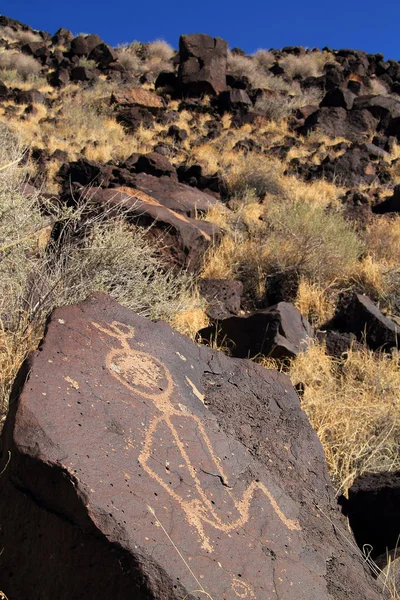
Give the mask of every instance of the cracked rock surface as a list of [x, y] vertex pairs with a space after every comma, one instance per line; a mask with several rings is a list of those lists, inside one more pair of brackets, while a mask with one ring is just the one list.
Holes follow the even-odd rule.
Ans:
[[206, 593], [216, 600], [345, 600], [373, 600], [379, 597], [336, 505], [321, 446], [299, 405], [296, 393], [286, 377], [246, 360], [234, 359], [196, 344], [164, 324], [141, 318], [104, 295], [96, 294], [81, 304], [56, 310], [50, 319], [41, 347], [24, 366], [16, 383], [15, 397], [3, 434], [3, 466], [11, 456], [4, 474], [0, 500], [2, 589], [10, 599], [27, 600], [74, 599], [159, 600], [204, 598]]

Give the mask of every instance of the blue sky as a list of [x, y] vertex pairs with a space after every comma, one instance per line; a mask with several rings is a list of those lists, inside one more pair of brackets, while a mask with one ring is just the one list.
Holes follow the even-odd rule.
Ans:
[[24, 22], [37, 29], [42, 29], [54, 33], [61, 25], [75, 32], [97, 33], [108, 43], [114, 45], [136, 39], [144, 42], [163, 37], [176, 48], [180, 33], [206, 33], [226, 39], [231, 47], [238, 46], [250, 53], [260, 48], [280, 48], [286, 45], [301, 45], [307, 47], [358, 48], [372, 53], [381, 52], [388, 58], [400, 59], [400, 39], [399, 34], [400, 0], [330, 0], [283, 0], [199, 0], [195, 2], [186, 0], [1, 0], [0, 9], [1, 13]]

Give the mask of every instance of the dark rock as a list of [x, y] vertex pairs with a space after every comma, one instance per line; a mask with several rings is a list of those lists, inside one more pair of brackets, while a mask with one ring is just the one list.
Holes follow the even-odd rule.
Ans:
[[300, 282], [300, 276], [297, 270], [293, 269], [274, 273], [267, 277], [267, 282], [265, 298], [267, 306], [275, 305], [281, 302], [294, 302], [296, 298]]
[[5, 100], [7, 99], [9, 94], [9, 90], [7, 86], [1, 81], [0, 82], [0, 100]]
[[45, 100], [44, 96], [38, 91], [33, 89], [27, 90], [14, 89], [12, 92], [12, 96], [16, 104], [44, 104]]
[[393, 195], [387, 198], [383, 201], [376, 205], [372, 208], [372, 212], [376, 214], [383, 214], [393, 212], [400, 213], [400, 185], [396, 185], [394, 189]]
[[81, 157], [78, 161], [67, 163], [61, 166], [59, 173], [61, 179], [65, 180], [67, 187], [69, 182], [78, 183], [83, 186], [87, 186], [95, 184], [107, 187], [112, 176], [112, 167], [95, 162]]
[[349, 189], [341, 199], [344, 206], [344, 214], [347, 219], [355, 222], [356, 226], [364, 229], [371, 221], [372, 214], [371, 207], [371, 201], [368, 195], [356, 189]]
[[178, 111], [174, 111], [172, 110], [170, 111], [164, 112], [158, 117], [157, 122], [163, 125], [171, 124], [175, 123], [180, 120], [180, 116]]
[[167, 158], [157, 153], [148, 153], [139, 157], [135, 165], [137, 173], [146, 173], [158, 177], [165, 176], [170, 178], [173, 180], [177, 180], [177, 175], [175, 167], [173, 167]]
[[70, 77], [71, 81], [91, 81], [95, 79], [97, 75], [95, 70], [91, 69], [81, 66], [75, 66], [71, 71]]
[[360, 146], [361, 150], [365, 149], [372, 158], [387, 159], [385, 160], [390, 159], [390, 153], [372, 143], [365, 142]]
[[53, 35], [52, 39], [52, 43], [55, 45], [59, 45], [68, 46], [70, 43], [74, 38], [72, 32], [66, 29], [62, 28], [61, 28]]
[[342, 155], [337, 158], [333, 158], [327, 157], [315, 171], [321, 174], [330, 181], [336, 181], [339, 185], [352, 186], [356, 186], [362, 184], [370, 184], [377, 179], [377, 172], [375, 166], [371, 161], [368, 152], [359, 148], [351, 148]]
[[49, 50], [47, 44], [42, 41], [37, 42], [30, 42], [25, 44], [21, 47], [21, 51], [38, 59], [40, 59], [49, 55]]
[[375, 119], [369, 110], [365, 109], [347, 111], [341, 107], [322, 107], [307, 118], [300, 133], [307, 134], [308, 131], [319, 130], [332, 138], [339, 137], [344, 137], [352, 141], [358, 141], [363, 137], [367, 138], [371, 131], [375, 131], [378, 125], [379, 121]]
[[116, 119], [118, 123], [122, 124], [128, 133], [132, 133], [141, 125], [147, 128], [153, 127], [154, 121], [154, 117], [152, 113], [149, 109], [137, 106], [128, 107], [119, 108], [116, 115]]
[[188, 136], [187, 132], [183, 129], [178, 127], [177, 125], [171, 125], [169, 129], [168, 130], [168, 136], [172, 137], [175, 141], [176, 142], [180, 143], [186, 140]]
[[241, 89], [234, 88], [234, 89], [227, 91], [221, 93], [218, 98], [219, 109], [221, 113], [229, 111], [245, 111], [252, 107], [252, 102], [245, 90]]
[[79, 57], [89, 55], [92, 50], [97, 46], [103, 43], [101, 39], [97, 34], [91, 34], [87, 36], [80, 35], [76, 37], [71, 41], [70, 48], [70, 52], [71, 54]]
[[19, 378], [20, 397], [14, 401], [3, 435], [3, 464], [12, 457], [3, 477], [0, 500], [2, 589], [12, 598], [48, 599], [115, 598], [119, 600], [180, 600], [186, 596], [200, 597], [192, 573], [183, 566], [165, 532], [185, 556], [204, 590], [215, 598], [259, 600], [278, 596], [287, 600], [379, 600], [378, 590], [364, 569], [362, 555], [353, 549], [343, 516], [338, 512], [321, 445], [302, 410], [288, 377], [250, 362], [238, 361], [197, 345], [162, 322], [151, 323], [99, 293], [78, 306], [65, 307], [53, 312], [40, 350], [33, 355]]
[[220, 38], [213, 38], [207, 35], [201, 34], [194, 34], [190, 35], [181, 35], [179, 43], [180, 58], [179, 71], [179, 80], [182, 90], [186, 96], [198, 96], [204, 94], [216, 95], [226, 89], [226, 78], [227, 50], [228, 46], [227, 42]]
[[357, 542], [360, 548], [367, 544], [371, 551], [371, 557], [374, 558], [389, 551], [394, 550], [398, 547], [398, 540], [400, 533], [400, 513], [398, 509], [400, 501], [400, 472], [384, 473], [367, 473], [357, 478], [349, 491], [348, 500], [344, 502], [344, 512], [347, 516]]
[[56, 70], [48, 75], [48, 83], [54, 87], [62, 87], [68, 84], [70, 80], [70, 75], [68, 70], [64, 68], [59, 68], [61, 69]]
[[325, 345], [327, 354], [336, 358], [341, 359], [347, 354], [351, 347], [355, 347], [357, 345], [357, 341], [355, 335], [350, 333], [342, 333], [335, 331], [317, 331], [316, 336], [319, 341]]
[[214, 340], [228, 347], [233, 356], [240, 358], [250, 358], [260, 355], [265, 355], [276, 359], [293, 358], [302, 350], [306, 349], [308, 339], [313, 337], [313, 330], [308, 322], [292, 304], [285, 302], [281, 302], [276, 305], [264, 310], [242, 317], [233, 317], [222, 320], [217, 324], [201, 330], [198, 335], [202, 341], [209, 341]]
[[117, 55], [115, 51], [109, 46], [107, 44], [101, 43], [91, 50], [87, 59], [95, 61], [100, 68], [105, 68], [109, 66], [113, 62], [117, 59]]
[[249, 88], [250, 84], [248, 77], [244, 75], [238, 75], [228, 74], [226, 78], [226, 82], [228, 87], [236, 89], [246, 90]]
[[373, 116], [373, 117], [379, 121], [379, 128], [386, 129], [389, 125], [392, 119], [400, 117], [400, 101], [390, 97], [384, 96], [360, 96], [354, 100], [354, 108], [368, 110]]
[[320, 105], [322, 107], [341, 107], [347, 110], [351, 110], [353, 106], [355, 95], [349, 90], [344, 90], [340, 88], [336, 87], [327, 92]]
[[211, 279], [207, 278], [199, 280], [199, 287], [200, 295], [208, 302], [206, 312], [209, 317], [216, 320], [220, 320], [239, 314], [241, 305], [241, 298], [243, 291], [243, 286], [242, 282], [235, 280], [229, 280]]
[[369, 297], [359, 294], [355, 294], [349, 301], [345, 302], [344, 300], [340, 303], [336, 314], [333, 320], [333, 327], [338, 330], [344, 332], [354, 333], [359, 341], [364, 339], [369, 347], [373, 350], [383, 349], [387, 351], [397, 346], [400, 328], [395, 322], [384, 316], [377, 306], [375, 305]]
[[157, 77], [155, 84], [155, 89], [164, 88], [169, 92], [173, 92], [174, 93], [178, 90], [179, 86], [179, 82], [176, 73], [167, 71], [162, 71]]
[[362, 91], [363, 87], [362, 83], [358, 81], [350, 80], [349, 80], [347, 84], [347, 89], [356, 96], [360, 95]]
[[233, 149], [233, 150], [240, 151], [244, 152], [246, 154], [249, 152], [257, 152], [259, 153], [263, 151], [262, 146], [258, 143], [252, 138], [246, 138], [242, 140], [239, 140], [235, 145]]

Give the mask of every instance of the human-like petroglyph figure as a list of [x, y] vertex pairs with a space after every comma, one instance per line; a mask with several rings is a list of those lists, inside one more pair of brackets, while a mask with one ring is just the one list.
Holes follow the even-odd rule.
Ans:
[[[213, 548], [204, 528], [206, 524], [219, 531], [227, 534], [245, 525], [249, 521], [251, 504], [255, 493], [259, 490], [267, 497], [275, 513], [289, 530], [301, 530], [298, 521], [287, 518], [280, 508], [275, 498], [264, 484], [259, 481], [251, 482], [240, 498], [236, 496], [223, 469], [221, 463], [212, 446], [201, 419], [195, 415], [183, 413], [179, 404], [173, 400], [174, 383], [170, 372], [162, 362], [150, 354], [131, 347], [130, 343], [134, 338], [134, 328], [115, 321], [110, 324], [92, 323], [98, 330], [117, 340], [121, 346], [111, 348], [106, 358], [106, 366], [113, 377], [134, 394], [152, 402], [159, 412], [146, 427], [144, 444], [138, 458], [140, 464], [150, 477], [154, 480], [180, 505], [186, 516], [188, 523], [197, 530], [203, 549], [212, 553]], [[165, 465], [160, 465], [161, 446], [169, 443], [168, 452], [171, 469], [180, 474], [181, 486], [172, 487], [165, 474]], [[213, 490], [207, 484], [211, 475], [220, 479], [221, 486], [217, 504], [213, 498]], [[188, 439], [188, 432], [195, 430], [195, 434], [192, 439]], [[204, 460], [199, 462], [199, 447]], [[194, 444], [197, 449], [194, 461]]]

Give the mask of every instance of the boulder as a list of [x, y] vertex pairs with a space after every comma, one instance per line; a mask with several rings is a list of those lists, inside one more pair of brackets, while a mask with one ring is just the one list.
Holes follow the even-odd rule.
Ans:
[[150, 195], [139, 190], [121, 186], [113, 189], [92, 188], [89, 193], [92, 200], [108, 210], [113, 207], [125, 211], [127, 219], [131, 219], [136, 223], [147, 227], [152, 226], [150, 233], [162, 241], [167, 250], [166, 255], [174, 262], [195, 272], [201, 266], [204, 254], [211, 246], [218, 243], [221, 235], [219, 227], [212, 223], [187, 217], [183, 212], [179, 213], [167, 207]]
[[383, 214], [395, 212], [396, 213], [400, 213], [400, 185], [396, 185], [394, 189], [393, 195], [387, 198], [383, 201], [376, 205], [372, 208], [372, 212], [376, 214]]
[[226, 77], [227, 55], [228, 45], [226, 41], [220, 38], [213, 38], [204, 34], [193, 34], [191, 35], [181, 35], [179, 43], [180, 60], [179, 69], [179, 82], [183, 93], [187, 96], [199, 96], [205, 94], [216, 95], [226, 89]]
[[[131, 185], [137, 189], [153, 197], [164, 206], [180, 214], [194, 218], [199, 213], [205, 213], [212, 207], [218, 205], [219, 201], [214, 197], [206, 193], [187, 185], [176, 182], [173, 178], [166, 176], [158, 177], [145, 173], [134, 174], [130, 179]], [[156, 153], [161, 158], [165, 158], [160, 154]]]
[[380, 349], [387, 350], [398, 346], [400, 330], [400, 326], [390, 319], [384, 316], [379, 309], [368, 296], [358, 294], [354, 294], [348, 302], [342, 301], [334, 318], [333, 322], [340, 331], [352, 333], [356, 335], [357, 339], [361, 341], [365, 338], [367, 345], [374, 350]]
[[343, 154], [337, 158], [332, 158], [328, 155], [319, 166], [311, 171], [321, 175], [330, 181], [335, 181], [338, 185], [351, 186], [357, 186], [363, 184], [369, 185], [375, 181], [378, 176], [376, 167], [371, 161], [369, 153], [366, 149], [355, 147], [348, 150]]
[[392, 119], [400, 117], [400, 101], [388, 96], [374, 96], [370, 95], [368, 96], [361, 96], [355, 99], [354, 104], [354, 108], [368, 110], [379, 122], [379, 127], [382, 129], [386, 129]]
[[118, 106], [116, 113], [116, 119], [125, 129], [129, 133], [134, 133], [137, 128], [141, 125], [149, 129], [153, 127], [154, 117], [150, 109], [138, 106]]
[[53, 45], [61, 45], [66, 46], [70, 44], [70, 43], [74, 38], [74, 36], [71, 31], [68, 30], [64, 28], [59, 28], [56, 32], [51, 39]]
[[241, 305], [241, 299], [243, 292], [243, 283], [237, 280], [226, 280], [207, 278], [199, 279], [199, 288], [200, 294], [207, 302], [206, 312], [209, 317], [216, 320], [220, 320], [225, 319], [233, 315], [237, 315], [240, 311]]
[[177, 181], [177, 173], [175, 167], [173, 167], [167, 158], [158, 153], [154, 152], [139, 156], [135, 164], [135, 169], [137, 173], [145, 173], [159, 177], [163, 176], [171, 178], [173, 180]]
[[70, 54], [73, 56], [77, 56], [79, 57], [89, 55], [92, 50], [97, 46], [103, 43], [101, 39], [97, 34], [91, 34], [86, 36], [80, 35], [76, 37], [71, 41], [70, 48]]
[[111, 181], [112, 175], [112, 168], [113, 167], [83, 158], [81, 158], [76, 161], [68, 163], [64, 163], [61, 167], [58, 174], [60, 178], [66, 182], [67, 187], [69, 187], [71, 183], [77, 183], [83, 186], [90, 186], [94, 185], [107, 187]]
[[62, 87], [68, 84], [70, 80], [70, 74], [68, 70], [64, 68], [60, 68], [50, 73], [47, 78], [50, 85], [54, 87]]
[[9, 94], [9, 90], [7, 86], [0, 80], [0, 100], [5, 100], [7, 99]]
[[110, 103], [113, 105], [117, 105], [116, 108], [118, 110], [122, 107], [138, 107], [147, 109], [154, 114], [158, 114], [159, 110], [164, 107], [164, 103], [161, 97], [150, 91], [137, 87], [112, 93]]
[[292, 304], [287, 302], [279, 302], [278, 304], [267, 309], [253, 313], [248, 316], [241, 316], [224, 319], [217, 324], [203, 329], [199, 331], [199, 339], [205, 342], [215, 341], [228, 347], [233, 356], [240, 358], [252, 358], [258, 355], [263, 355], [278, 359], [293, 358], [301, 351], [307, 348], [308, 340], [313, 337], [313, 330], [310, 324]]
[[371, 131], [375, 131], [379, 122], [368, 110], [363, 109], [347, 111], [342, 107], [326, 107], [324, 106], [306, 118], [304, 125], [301, 129], [301, 134], [306, 134], [310, 131], [319, 130], [331, 138], [339, 137], [343, 137], [351, 141], [358, 141], [364, 137], [367, 139]]
[[176, 143], [181, 143], [183, 142], [187, 139], [188, 135], [186, 130], [177, 126], [178, 125], [171, 125], [168, 130], [168, 136], [173, 138]]
[[246, 90], [242, 89], [235, 88], [228, 91], [222, 92], [219, 96], [218, 100], [219, 108], [220, 112], [223, 113], [229, 111], [245, 111], [252, 107], [252, 102]]
[[351, 110], [353, 106], [355, 95], [349, 90], [342, 89], [338, 87], [336, 87], [327, 92], [320, 105], [322, 107], [341, 107], [347, 110]]
[[90, 81], [94, 80], [97, 76], [96, 70], [81, 66], [75, 66], [71, 71], [70, 78], [72, 82], [81, 81]]
[[394, 550], [398, 547], [398, 541], [400, 534], [400, 514], [399, 510], [400, 496], [400, 472], [383, 472], [381, 473], [367, 473], [357, 478], [348, 493], [348, 500], [344, 502], [344, 512], [348, 519], [356, 540], [361, 549], [365, 544], [371, 547], [371, 556], [374, 558], [389, 551]]
[[12, 92], [12, 97], [16, 104], [42, 104], [45, 102], [45, 98], [43, 94], [35, 89], [27, 90], [23, 90], [14, 88]]
[[95, 61], [100, 68], [105, 68], [109, 66], [113, 62], [117, 59], [117, 55], [115, 51], [109, 46], [107, 44], [101, 43], [92, 50], [88, 55], [88, 59]]
[[301, 407], [288, 377], [251, 362], [235, 360], [195, 344], [162, 322], [153, 323], [133, 313], [102, 294], [93, 295], [80, 305], [56, 309], [48, 323], [42, 345], [20, 372], [11, 411], [4, 430], [2, 464], [2, 492], [0, 496], [2, 589], [9, 597], [23, 600], [101, 598], [156, 600], [202, 599], [261, 600], [278, 597], [287, 600], [376, 600], [380, 597], [370, 576], [364, 570], [361, 554], [354, 549], [328, 477], [323, 450]]

